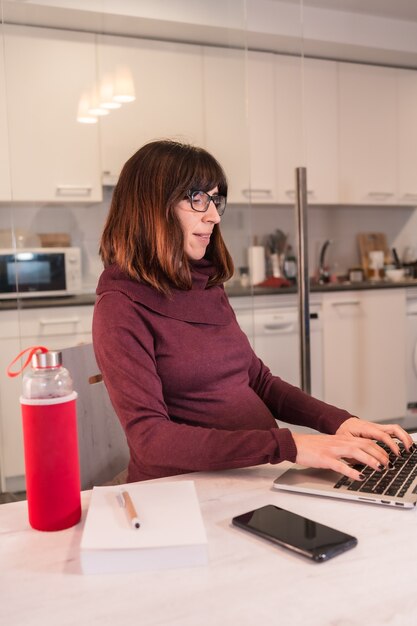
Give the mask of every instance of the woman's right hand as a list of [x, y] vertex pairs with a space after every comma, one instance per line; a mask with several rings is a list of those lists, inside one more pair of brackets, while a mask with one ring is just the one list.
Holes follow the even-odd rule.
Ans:
[[377, 472], [387, 468], [389, 461], [388, 454], [374, 441], [370, 439], [348, 435], [303, 434], [292, 432], [297, 450], [296, 463], [306, 467], [330, 469], [345, 475], [354, 480], [363, 480], [361, 473], [346, 463], [343, 459], [347, 459], [352, 462], [373, 467]]

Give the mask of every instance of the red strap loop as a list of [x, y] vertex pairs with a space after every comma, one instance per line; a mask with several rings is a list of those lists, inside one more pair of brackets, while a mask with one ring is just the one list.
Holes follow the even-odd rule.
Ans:
[[[30, 362], [33, 355], [37, 352], [45, 353], [49, 350], [43, 346], [36, 346], [34, 347], [26, 348], [25, 350], [21, 351], [9, 365], [7, 368], [7, 375], [12, 378], [18, 376], [27, 366]], [[12, 367], [18, 360], [22, 358], [25, 353], [29, 353], [22, 367], [17, 371], [12, 371]]]

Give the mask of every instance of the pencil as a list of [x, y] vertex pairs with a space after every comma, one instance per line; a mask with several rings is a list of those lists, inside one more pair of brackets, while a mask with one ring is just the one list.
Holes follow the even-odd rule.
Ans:
[[122, 494], [124, 505], [132, 527], [137, 529], [140, 528], [140, 524], [138, 516], [130, 495], [127, 491], [123, 491]]

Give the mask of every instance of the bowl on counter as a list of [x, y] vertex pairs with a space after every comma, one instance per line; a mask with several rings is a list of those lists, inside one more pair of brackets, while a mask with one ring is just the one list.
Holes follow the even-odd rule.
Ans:
[[394, 282], [399, 282], [405, 279], [405, 269], [403, 268], [389, 268], [391, 269], [386, 269], [386, 278]]

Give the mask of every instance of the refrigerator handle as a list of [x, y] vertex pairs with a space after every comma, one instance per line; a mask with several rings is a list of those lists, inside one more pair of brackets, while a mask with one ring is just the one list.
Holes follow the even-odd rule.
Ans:
[[307, 172], [305, 167], [298, 167], [295, 171], [296, 193], [296, 228], [298, 255], [298, 271], [297, 275], [298, 295], [298, 302], [300, 333], [300, 373], [301, 389], [311, 395], [311, 365], [310, 342], [310, 326], [309, 293], [308, 250], [307, 223]]
[[417, 340], [414, 345], [413, 358], [413, 362], [414, 372], [417, 377]]

